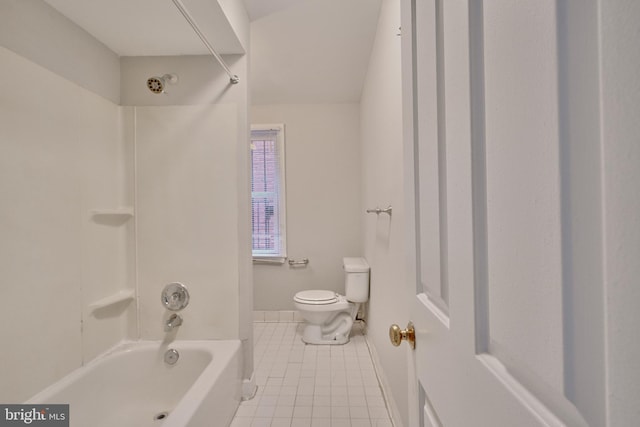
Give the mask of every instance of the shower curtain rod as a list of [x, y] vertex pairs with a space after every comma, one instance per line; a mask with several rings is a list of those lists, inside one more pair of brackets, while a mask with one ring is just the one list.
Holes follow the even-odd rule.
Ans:
[[183, 3], [179, 0], [172, 0], [175, 5], [205, 45], [210, 52], [216, 59], [226, 72], [228, 75], [232, 84], [236, 84], [240, 81], [237, 75], [233, 74], [222, 58], [215, 50], [208, 41], [204, 34], [202, 33], [197, 24], [193, 18], [186, 9]]

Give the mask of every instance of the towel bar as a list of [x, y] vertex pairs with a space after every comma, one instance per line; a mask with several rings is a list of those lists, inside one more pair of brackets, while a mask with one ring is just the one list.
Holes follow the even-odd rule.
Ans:
[[367, 208], [366, 213], [374, 213], [377, 215], [378, 215], [382, 213], [388, 214], [390, 217], [392, 214], [392, 207], [390, 204], [387, 208], [383, 209], [377, 207], [374, 209], [368, 209]]

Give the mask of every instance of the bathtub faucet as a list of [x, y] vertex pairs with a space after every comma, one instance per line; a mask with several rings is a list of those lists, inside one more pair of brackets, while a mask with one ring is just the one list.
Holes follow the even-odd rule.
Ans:
[[166, 332], [169, 332], [178, 327], [181, 325], [183, 320], [182, 317], [177, 314], [173, 313], [166, 322], [165, 329]]

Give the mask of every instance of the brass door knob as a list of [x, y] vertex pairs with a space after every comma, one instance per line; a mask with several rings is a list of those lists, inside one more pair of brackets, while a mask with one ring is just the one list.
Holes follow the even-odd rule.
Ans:
[[389, 336], [391, 343], [395, 346], [399, 346], [404, 339], [410, 345], [412, 349], [415, 349], [415, 329], [413, 323], [409, 322], [405, 330], [400, 329], [400, 327], [396, 324], [392, 324], [389, 330]]

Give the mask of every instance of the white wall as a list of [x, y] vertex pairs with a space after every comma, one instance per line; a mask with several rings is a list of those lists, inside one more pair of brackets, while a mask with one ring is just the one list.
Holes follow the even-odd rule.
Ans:
[[286, 263], [282, 265], [254, 265], [254, 310], [294, 310], [293, 297], [297, 291], [308, 289], [326, 289], [344, 293], [344, 278], [342, 268], [342, 258], [346, 256], [362, 256], [360, 223], [364, 215], [360, 203], [360, 145], [359, 108], [357, 104], [317, 104], [313, 105], [261, 105], [251, 107], [251, 124], [285, 123], [287, 222], [287, 251], [290, 259], [309, 258], [309, 265], [304, 268], [292, 268]]
[[0, 44], [82, 87], [102, 96], [117, 104], [119, 103], [119, 57], [103, 44], [42, 0], [1, 0], [0, 5]]
[[0, 84], [0, 193], [3, 202], [0, 211], [0, 270], [3, 274], [4, 321], [0, 326], [0, 334], [6, 342], [0, 366], [3, 385], [0, 389], [0, 402], [21, 402], [127, 336], [130, 322], [135, 318], [134, 304], [123, 304], [93, 313], [88, 310], [88, 305], [112, 293], [130, 286], [129, 242], [130, 224], [98, 219], [89, 214], [91, 209], [119, 207], [130, 203], [125, 185], [126, 167], [119, 107], [0, 46], [2, 69]]
[[362, 198], [363, 208], [385, 207], [391, 204], [393, 208], [393, 216], [370, 214], [362, 218], [364, 254], [371, 266], [371, 292], [369, 306], [367, 332], [377, 364], [382, 367], [381, 377], [390, 394], [392, 415], [396, 424], [408, 426], [408, 409], [407, 346], [396, 348], [389, 343], [388, 332], [389, 326], [394, 323], [404, 327], [409, 319], [406, 299], [405, 230], [406, 216], [404, 205], [401, 75], [400, 39], [397, 35], [400, 24], [400, 2], [396, 0], [383, 0], [377, 31], [361, 101], [362, 173]]

